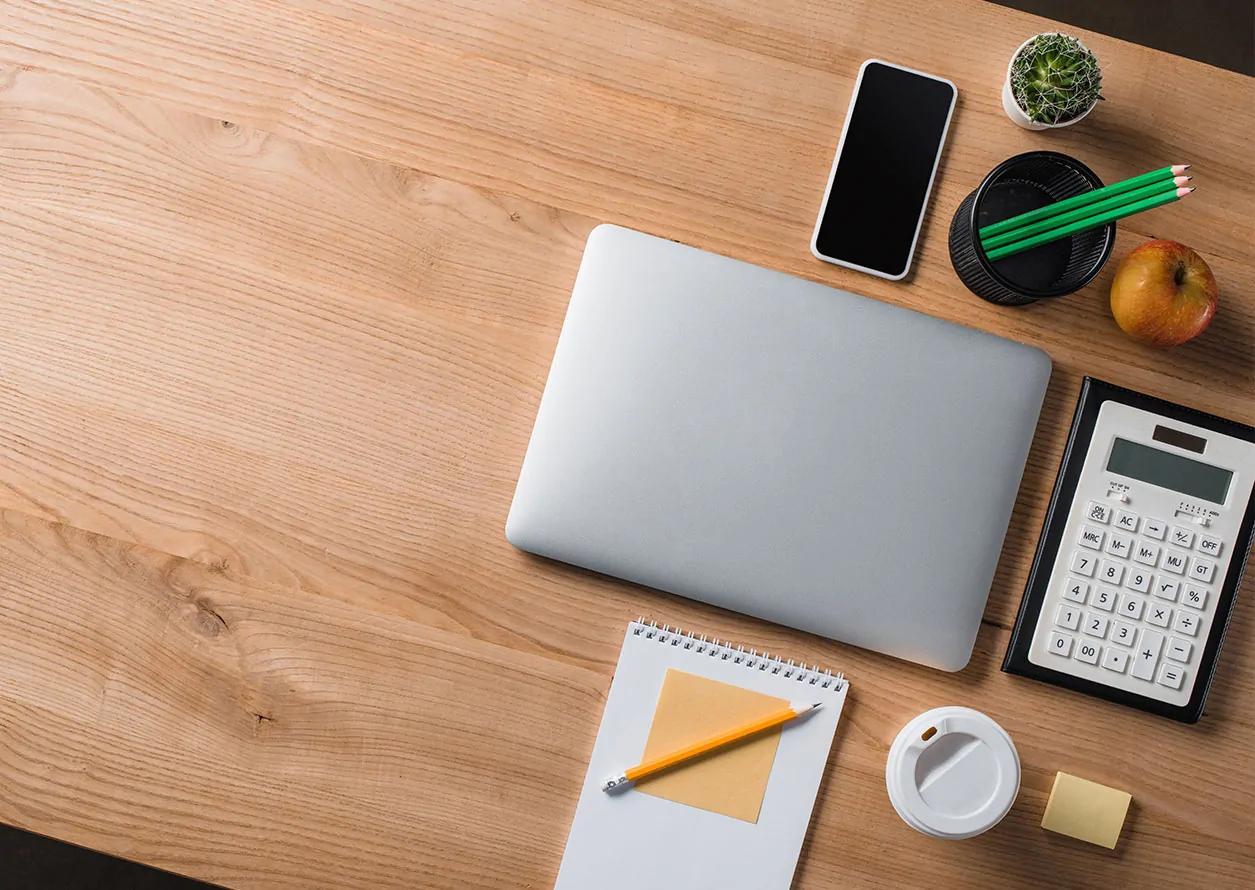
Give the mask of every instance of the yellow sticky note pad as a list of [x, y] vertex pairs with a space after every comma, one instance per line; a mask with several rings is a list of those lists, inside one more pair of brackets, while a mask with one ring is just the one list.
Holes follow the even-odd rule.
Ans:
[[[757, 821], [780, 738], [779, 727], [637, 782], [636, 791], [751, 822]], [[669, 668], [664, 679], [647, 742], [641, 758], [642, 762], [700, 741], [724, 731], [774, 713], [789, 703], [785, 700]]]
[[1131, 800], [1131, 794], [1060, 772], [1056, 776], [1041, 824], [1046, 829], [1111, 849], [1116, 846]]

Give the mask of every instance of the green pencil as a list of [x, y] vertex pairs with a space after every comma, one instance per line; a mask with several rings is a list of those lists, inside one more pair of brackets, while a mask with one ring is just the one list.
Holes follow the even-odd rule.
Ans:
[[1074, 222], [1114, 208], [1172, 191], [1186, 184], [1190, 177], [1179, 176], [1171, 179], [1161, 180], [1135, 190], [1116, 195], [1100, 201], [986, 238], [982, 238], [981, 245], [986, 252], [1044, 231]]
[[1079, 195], [982, 227], [978, 234], [982, 240], [1028, 224], [1104, 200], [1115, 195], [1126, 193], [1156, 182], [1182, 175], [1191, 165], [1174, 165], [1156, 170]]
[[1022, 239], [987, 252], [986, 256], [992, 262], [1030, 249], [1041, 245], [1065, 238], [1077, 233], [1102, 226], [1113, 221], [1140, 213], [1177, 200], [1194, 191], [1194, 188], [1178, 188], [1157, 196], [1133, 203], [1119, 206], [1093, 216]]

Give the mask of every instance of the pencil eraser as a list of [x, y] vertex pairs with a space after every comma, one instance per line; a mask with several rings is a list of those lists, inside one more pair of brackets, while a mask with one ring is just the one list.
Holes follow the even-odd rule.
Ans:
[[1119, 838], [1131, 799], [1131, 794], [1060, 772], [1056, 776], [1041, 824], [1043, 828], [1114, 850]]

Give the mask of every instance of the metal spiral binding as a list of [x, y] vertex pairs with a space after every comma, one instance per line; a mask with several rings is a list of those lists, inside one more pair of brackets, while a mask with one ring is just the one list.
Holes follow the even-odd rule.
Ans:
[[818, 666], [797, 665], [792, 659], [787, 660], [762, 652], [715, 638], [709, 639], [704, 634], [699, 636], [668, 625], [659, 626], [655, 621], [648, 621], [642, 616], [632, 623], [630, 630], [632, 634], [721, 660], [744, 665], [749, 668], [783, 676], [811, 686], [837, 691], [845, 689], [846, 681], [843, 673], [826, 670], [821, 671]]

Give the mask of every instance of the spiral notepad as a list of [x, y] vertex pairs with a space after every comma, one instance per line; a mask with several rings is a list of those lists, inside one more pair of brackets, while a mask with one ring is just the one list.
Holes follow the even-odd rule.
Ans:
[[[556, 890], [614, 890], [719, 888], [723, 890], [789, 890], [848, 687], [843, 675], [639, 620], [628, 627], [557, 880]], [[721, 722], [776, 706], [781, 701], [817, 701], [823, 706], [795, 724], [675, 768], [622, 794], [608, 795], [600, 788], [603, 779], [641, 761], [651, 746], [667, 746], [707, 734]], [[644, 883], [639, 868], [648, 868], [649, 877]]]

